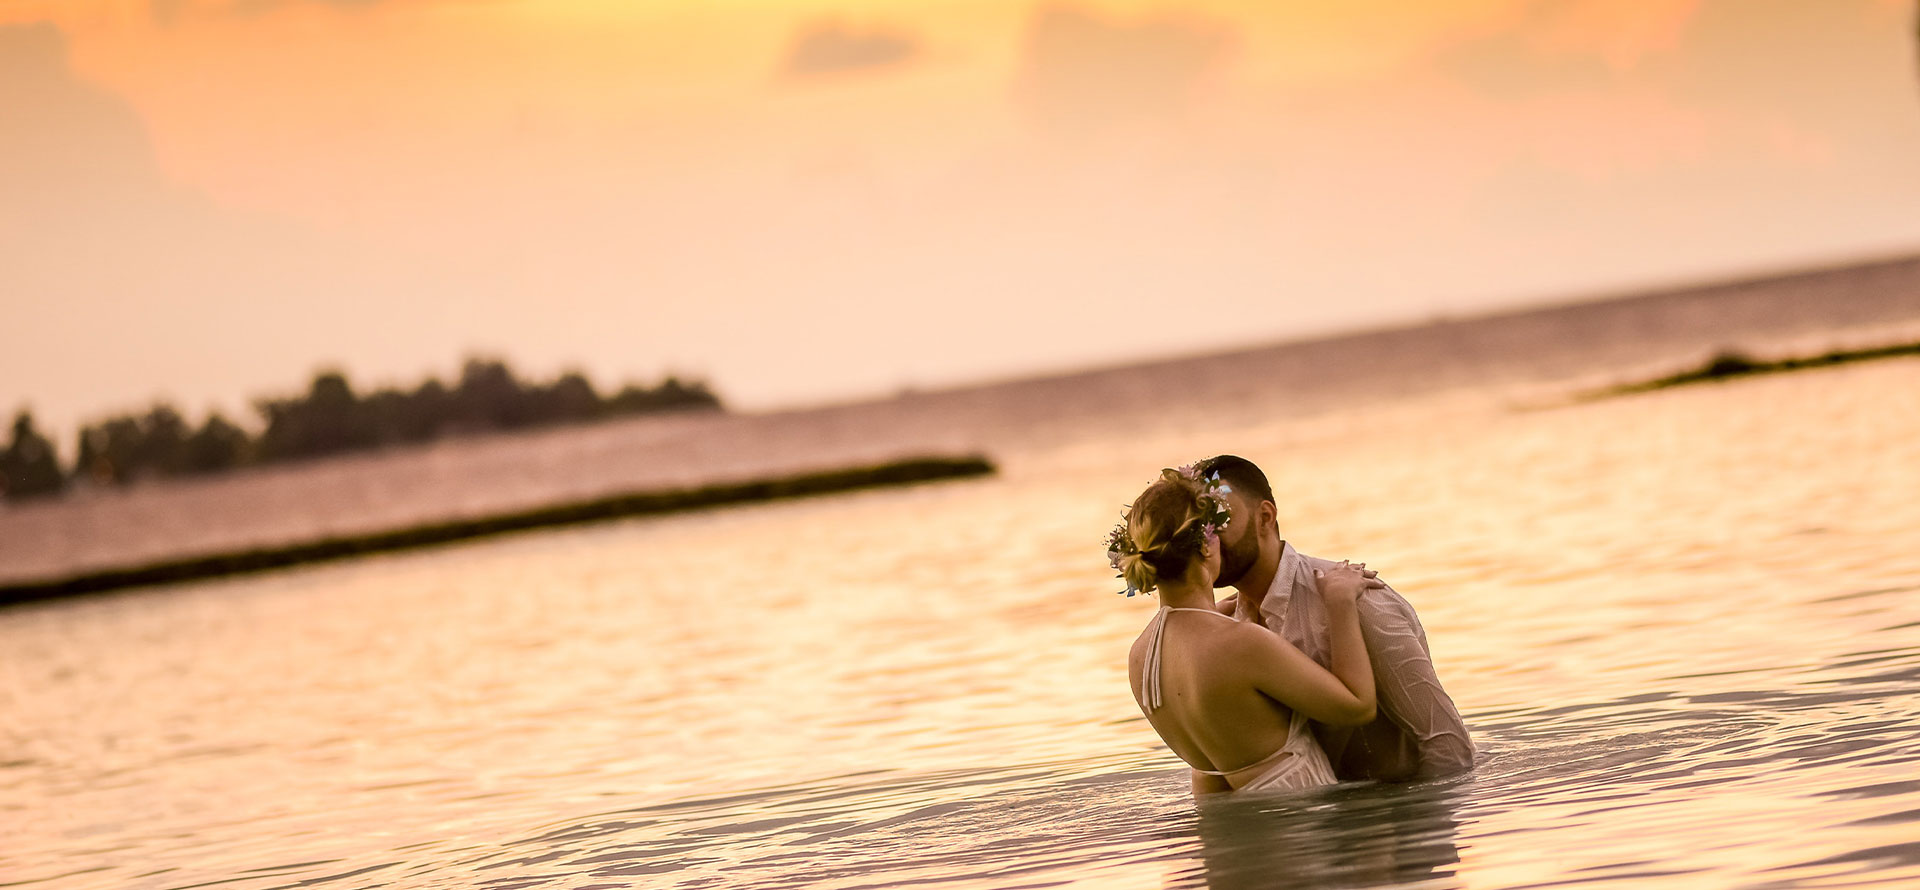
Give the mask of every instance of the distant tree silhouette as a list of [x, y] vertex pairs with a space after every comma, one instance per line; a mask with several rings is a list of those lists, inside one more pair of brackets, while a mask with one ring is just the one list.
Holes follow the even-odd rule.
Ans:
[[132, 415], [122, 415], [82, 428], [79, 439], [79, 458], [76, 464], [76, 472], [83, 472], [97, 482], [124, 485], [131, 483], [140, 475], [138, 457], [143, 452], [142, 441], [144, 437], [139, 417]]
[[139, 422], [140, 435], [133, 446], [132, 463], [136, 474], [144, 476], [163, 476], [177, 473], [181, 465], [185, 443], [191, 431], [185, 421], [173, 407], [164, 403], [155, 406]]
[[459, 384], [453, 393], [456, 423], [465, 428], [474, 430], [507, 429], [525, 425], [531, 414], [521, 384], [504, 362], [487, 359], [470, 359], [464, 366]]
[[239, 466], [249, 459], [252, 442], [246, 431], [228, 421], [218, 412], [210, 414], [200, 429], [193, 433], [183, 444], [177, 465], [177, 471], [184, 474], [200, 474], [225, 471]]
[[378, 445], [370, 417], [343, 374], [329, 369], [315, 376], [304, 398], [261, 400], [255, 404], [267, 423], [257, 448], [263, 462], [315, 457]]
[[102, 452], [104, 437], [95, 426], [83, 426], [77, 436], [78, 451], [72, 473], [75, 478], [85, 478], [99, 485], [111, 484], [113, 480], [111, 463]]
[[373, 448], [424, 442], [447, 436], [589, 421], [629, 414], [675, 410], [722, 410], [721, 401], [701, 382], [688, 383], [670, 375], [652, 389], [630, 384], [611, 397], [603, 399], [583, 373], [571, 370], [545, 384], [522, 381], [503, 360], [473, 357], [464, 364], [458, 383], [451, 387], [432, 377], [412, 389], [382, 388], [362, 397], [340, 370], [320, 370], [302, 395], [258, 399], [254, 404], [264, 424], [258, 438], [214, 412], [195, 430], [174, 407], [161, 402], [144, 413], [113, 416], [81, 428], [72, 475], [103, 485], [125, 485], [140, 479], [220, 472], [245, 465], [309, 459]]
[[648, 390], [629, 385], [607, 401], [609, 412], [615, 414], [638, 413], [667, 410], [682, 410], [719, 409], [720, 401], [701, 383], [685, 383], [670, 374], [658, 387]]
[[66, 480], [60, 469], [53, 445], [36, 430], [30, 413], [23, 410], [16, 417], [12, 426], [10, 443], [5, 451], [0, 453], [0, 490], [9, 500], [20, 500], [57, 494], [64, 488]]
[[536, 391], [534, 402], [538, 407], [537, 421], [543, 423], [569, 423], [590, 420], [600, 415], [602, 407], [601, 399], [589, 380], [580, 372], [568, 372], [549, 385]]
[[[209, 471], [218, 468], [208, 464], [208, 442], [199, 438], [209, 430], [194, 431], [175, 408], [163, 402], [154, 406], [145, 414], [115, 416], [82, 428], [79, 437], [77, 458], [72, 471], [74, 476], [88, 478], [97, 483], [125, 485], [139, 479]], [[225, 433], [216, 426], [210, 433], [217, 438]], [[233, 428], [244, 439], [246, 433]], [[228, 427], [233, 426], [222, 419], [220, 423]]]
[[381, 389], [368, 396], [364, 406], [375, 433], [375, 439], [382, 443], [409, 443], [427, 441], [439, 435], [448, 425], [451, 400], [445, 386], [436, 379], [429, 379], [411, 392], [394, 389]]

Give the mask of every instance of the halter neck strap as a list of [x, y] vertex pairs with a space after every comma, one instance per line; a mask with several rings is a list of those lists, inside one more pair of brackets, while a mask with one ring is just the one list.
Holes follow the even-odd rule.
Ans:
[[1143, 710], [1149, 715], [1163, 705], [1161, 683], [1161, 657], [1167, 613], [1178, 611], [1200, 612], [1214, 615], [1232, 621], [1232, 617], [1211, 609], [1161, 606], [1153, 620], [1154, 628], [1149, 642], [1143, 679]]

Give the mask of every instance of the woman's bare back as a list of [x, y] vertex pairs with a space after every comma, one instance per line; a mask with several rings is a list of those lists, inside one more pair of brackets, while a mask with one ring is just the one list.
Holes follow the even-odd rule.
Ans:
[[[1129, 660], [1130, 681], [1137, 702], [1141, 702], [1150, 723], [1177, 755], [1198, 769], [1228, 772], [1261, 762], [1288, 742], [1291, 708], [1262, 693], [1251, 677], [1241, 651], [1262, 641], [1249, 641], [1248, 634], [1270, 634], [1265, 628], [1242, 623], [1214, 611], [1179, 609], [1161, 612], [1133, 644]], [[1157, 707], [1147, 708], [1149, 656], [1158, 623], [1167, 622], [1160, 640], [1160, 700]]]

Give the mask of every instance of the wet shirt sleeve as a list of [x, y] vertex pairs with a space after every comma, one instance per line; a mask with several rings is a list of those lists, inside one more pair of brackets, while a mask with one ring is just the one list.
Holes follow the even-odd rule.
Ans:
[[1472, 768], [1476, 751], [1456, 706], [1438, 682], [1424, 630], [1410, 604], [1389, 587], [1386, 591], [1370, 591], [1358, 600], [1360, 623], [1374, 673], [1377, 695], [1383, 714], [1409, 735], [1418, 747], [1420, 776], [1437, 776], [1460, 772]]

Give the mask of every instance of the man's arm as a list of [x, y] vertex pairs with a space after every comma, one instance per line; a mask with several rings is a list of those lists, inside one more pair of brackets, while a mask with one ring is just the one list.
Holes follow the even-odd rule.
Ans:
[[1420, 775], [1429, 777], [1458, 773], [1472, 768], [1475, 756], [1474, 746], [1457, 708], [1438, 681], [1424, 631], [1411, 605], [1388, 586], [1384, 591], [1369, 591], [1359, 599], [1361, 626], [1375, 674], [1380, 708], [1386, 717], [1409, 734], [1418, 746]]

